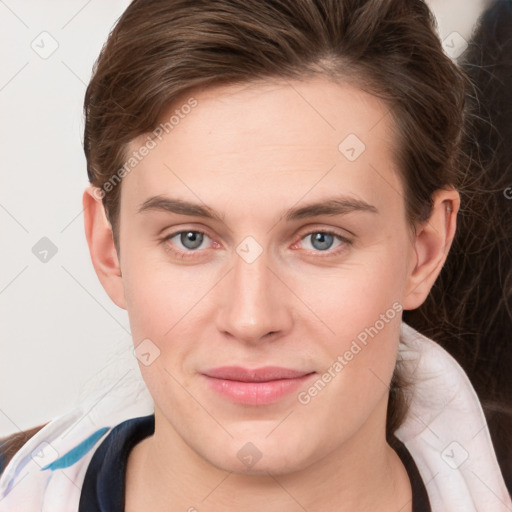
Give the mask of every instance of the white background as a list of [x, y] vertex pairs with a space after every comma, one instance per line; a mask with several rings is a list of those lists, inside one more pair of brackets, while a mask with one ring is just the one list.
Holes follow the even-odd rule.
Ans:
[[[91, 389], [114, 384], [127, 366], [138, 367], [131, 351], [132, 344], [127, 313], [113, 304], [101, 286], [91, 263], [84, 233], [81, 195], [88, 184], [83, 146], [83, 98], [94, 62], [111, 28], [128, 4], [128, 0], [65, 0], [28, 1], [0, 0], [0, 46], [2, 50], [0, 68], [0, 226], [1, 234], [0, 275], [0, 436], [41, 424], [68, 411]], [[444, 38], [455, 30], [468, 40], [475, 21], [484, 7], [486, 0], [430, 0], [430, 4], [438, 18], [440, 37]], [[32, 253], [33, 245], [46, 236], [57, 248], [56, 254], [44, 263]], [[59, 47], [49, 56], [43, 59], [30, 45], [42, 51], [51, 49], [51, 43]]]

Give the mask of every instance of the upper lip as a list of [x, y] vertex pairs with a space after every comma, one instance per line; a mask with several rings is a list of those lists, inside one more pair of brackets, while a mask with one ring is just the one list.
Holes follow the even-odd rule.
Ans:
[[299, 370], [273, 366], [269, 366], [253, 369], [249, 369], [238, 366], [225, 366], [209, 369], [203, 372], [207, 376], [220, 379], [231, 380], [243, 382], [264, 382], [276, 380], [298, 378], [314, 372], [309, 371]]

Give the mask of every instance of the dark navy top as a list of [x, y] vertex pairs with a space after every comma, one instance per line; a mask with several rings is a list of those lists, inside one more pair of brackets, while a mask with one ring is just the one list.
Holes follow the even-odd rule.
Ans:
[[[154, 414], [131, 419], [125, 421], [114, 427], [96, 450], [87, 469], [83, 483], [79, 505], [79, 512], [124, 512], [125, 490], [125, 476], [129, 452], [136, 444], [154, 433]], [[413, 458], [400, 440], [394, 438], [395, 445], [393, 446], [407, 470], [411, 483], [413, 499], [412, 507], [414, 512], [432, 512], [425, 487]]]

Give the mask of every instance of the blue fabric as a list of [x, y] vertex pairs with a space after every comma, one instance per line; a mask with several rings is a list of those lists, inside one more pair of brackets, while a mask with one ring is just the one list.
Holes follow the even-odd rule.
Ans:
[[46, 469], [54, 470], [68, 467], [74, 464], [84, 456], [109, 429], [108, 427], [104, 427], [95, 432], [90, 436], [68, 452], [51, 463], [40, 469], [43, 470], [48, 470]]

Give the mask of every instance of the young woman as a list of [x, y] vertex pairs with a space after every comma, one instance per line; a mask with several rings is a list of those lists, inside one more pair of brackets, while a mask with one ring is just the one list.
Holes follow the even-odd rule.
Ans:
[[41, 429], [15, 453], [0, 480], [0, 510], [103, 511], [300, 511], [507, 511], [512, 507], [478, 398], [464, 370], [440, 345], [403, 322], [402, 314], [423, 306], [448, 256], [469, 175], [478, 160], [471, 139], [470, 79], [444, 52], [430, 11], [423, 2], [407, 0], [212, 0], [204, 1], [134, 0], [119, 20], [100, 55], [85, 97], [85, 150], [91, 186], [84, 192], [85, 229], [94, 268], [109, 297], [129, 314], [135, 352], [148, 394], [140, 394], [136, 386], [117, 385]]

